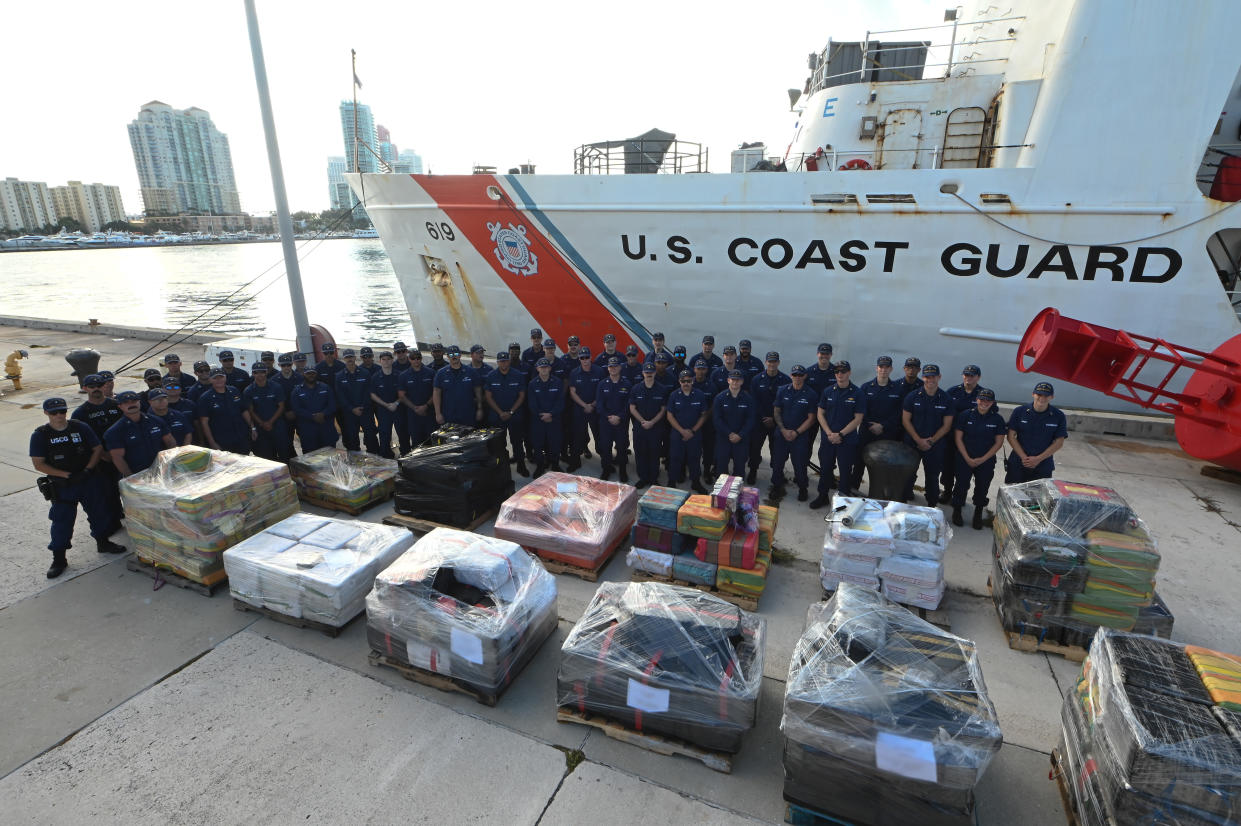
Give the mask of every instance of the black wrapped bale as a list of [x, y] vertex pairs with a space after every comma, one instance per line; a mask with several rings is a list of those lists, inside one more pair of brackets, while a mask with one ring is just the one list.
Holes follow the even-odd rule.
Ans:
[[514, 486], [505, 448], [503, 430], [491, 428], [469, 428], [453, 425], [438, 429], [427, 442], [399, 459], [400, 473], [395, 485], [395, 510], [399, 513], [457, 527], [465, 527], [512, 495]]

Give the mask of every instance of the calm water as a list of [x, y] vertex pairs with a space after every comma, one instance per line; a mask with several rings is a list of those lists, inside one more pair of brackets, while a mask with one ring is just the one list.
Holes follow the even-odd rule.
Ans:
[[[231, 291], [262, 273], [257, 281], [192, 325], [192, 329], [207, 329], [235, 335], [259, 335], [293, 339], [293, 323], [280, 243], [248, 243], [221, 245], [0, 253], [0, 313], [75, 320], [98, 319], [102, 322], [141, 326], [175, 328], [186, 324]], [[388, 346], [397, 339], [414, 340], [413, 326], [388, 258], [379, 239], [342, 239], [297, 242], [309, 321], [325, 326], [338, 341]]]

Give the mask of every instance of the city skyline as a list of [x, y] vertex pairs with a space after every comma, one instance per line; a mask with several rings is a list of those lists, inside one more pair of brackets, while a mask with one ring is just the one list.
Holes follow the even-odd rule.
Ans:
[[195, 106], [179, 110], [159, 100], [152, 100], [141, 107], [137, 117], [127, 125], [145, 213], [148, 217], [190, 213], [222, 215], [236, 215], [241, 213], [240, 199], [235, 180], [230, 145], [226, 134], [217, 128], [207, 111]]

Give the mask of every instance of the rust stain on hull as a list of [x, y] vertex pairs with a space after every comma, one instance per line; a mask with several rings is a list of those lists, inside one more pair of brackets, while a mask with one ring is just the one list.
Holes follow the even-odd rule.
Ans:
[[460, 262], [458, 260], [456, 267], [462, 283], [466, 298], [470, 305], [476, 312], [479, 316], [479, 320], [484, 326], [488, 321], [486, 308], [481, 302], [470, 280], [466, 274]]

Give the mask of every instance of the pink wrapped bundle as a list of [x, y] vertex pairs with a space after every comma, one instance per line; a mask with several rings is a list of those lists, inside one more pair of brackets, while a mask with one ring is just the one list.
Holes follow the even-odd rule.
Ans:
[[732, 512], [736, 509], [741, 490], [745, 481], [739, 476], [720, 475], [714, 484], [711, 494], [711, 506]]

